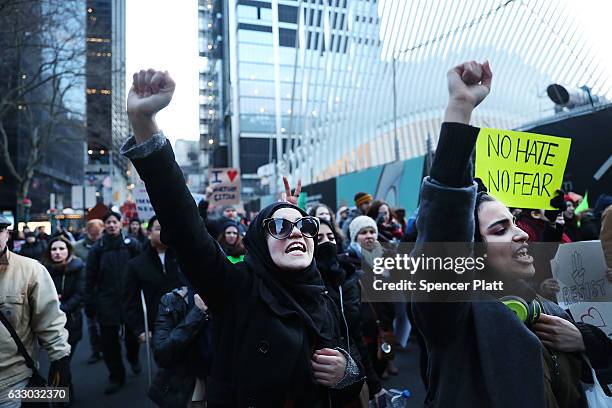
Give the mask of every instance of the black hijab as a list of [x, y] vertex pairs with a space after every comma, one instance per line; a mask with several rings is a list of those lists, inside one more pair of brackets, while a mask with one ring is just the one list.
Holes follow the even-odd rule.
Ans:
[[247, 250], [245, 258], [245, 263], [249, 270], [253, 272], [261, 278], [265, 285], [282, 304], [299, 315], [307, 328], [311, 330], [312, 334], [324, 339], [329, 340], [334, 337], [332, 319], [324, 299], [325, 286], [317, 269], [314, 259], [306, 269], [299, 271], [283, 271], [272, 260], [267, 243], [267, 232], [264, 228], [263, 221], [271, 217], [278, 210], [282, 208], [291, 208], [296, 210], [303, 216], [307, 216], [306, 212], [287, 202], [276, 202], [262, 209], [250, 225], [244, 239], [244, 244]]

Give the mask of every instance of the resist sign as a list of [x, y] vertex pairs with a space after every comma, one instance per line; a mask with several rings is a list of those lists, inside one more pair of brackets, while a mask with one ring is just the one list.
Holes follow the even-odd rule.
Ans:
[[551, 209], [550, 200], [561, 186], [570, 148], [571, 139], [523, 132], [485, 128], [481, 128], [476, 145], [476, 158], [475, 175], [482, 180], [491, 195], [510, 207], [538, 209]]

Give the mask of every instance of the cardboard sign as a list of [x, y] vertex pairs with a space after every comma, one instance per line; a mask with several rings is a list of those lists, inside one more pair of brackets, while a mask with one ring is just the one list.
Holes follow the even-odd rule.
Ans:
[[537, 209], [553, 209], [550, 205], [550, 200], [562, 185], [565, 168], [570, 151], [571, 139], [516, 131], [481, 128], [476, 145], [476, 158], [475, 175], [482, 180], [491, 195], [510, 207]]
[[240, 170], [235, 168], [212, 168], [209, 172], [209, 181], [212, 192], [209, 197], [210, 203], [214, 205], [221, 205], [240, 204], [240, 189], [241, 185], [240, 176]]
[[565, 244], [560, 245], [555, 256], [551, 261], [552, 276], [559, 282], [560, 291], [557, 295], [557, 300], [560, 306], [566, 308], [578, 303], [612, 302], [612, 284], [605, 278], [606, 265], [601, 243], [598, 239], [597, 241], [584, 241]]

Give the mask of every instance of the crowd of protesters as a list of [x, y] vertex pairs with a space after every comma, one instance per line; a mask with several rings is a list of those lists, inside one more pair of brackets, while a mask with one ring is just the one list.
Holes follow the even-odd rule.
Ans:
[[[51, 364], [47, 384], [69, 387], [71, 399], [80, 398], [71, 378], [70, 361], [83, 334], [83, 313], [86, 317], [91, 365], [103, 358], [109, 374], [103, 391], [110, 395], [123, 387], [126, 377], [121, 344], [123, 340], [131, 370], [136, 376], [142, 372], [139, 349], [143, 345], [151, 350], [157, 369], [146, 394], [159, 407], [203, 406], [316, 407], [382, 406], [389, 396], [383, 381], [399, 373], [397, 360], [411, 337], [420, 347], [420, 377], [426, 389], [425, 407], [590, 407], [585, 389], [598, 383], [607, 395], [612, 381], [612, 341], [597, 327], [577, 321], [554, 301], [561, 285], [552, 276], [550, 261], [560, 244], [600, 238], [608, 269], [600, 272], [612, 283], [612, 196], [602, 194], [593, 207], [576, 213], [584, 198], [576, 193], [557, 191], [549, 209], [509, 208], [488, 194], [482, 183], [472, 177], [470, 161], [479, 129], [468, 125], [474, 108], [488, 96], [492, 81], [490, 66], [471, 61], [454, 67], [448, 74], [449, 100], [434, 161], [421, 189], [419, 208], [411, 214], [367, 192], [356, 192], [353, 202], [336, 210], [324, 203], [299, 207], [300, 184], [292, 191], [286, 178], [284, 196], [249, 219], [233, 205], [214, 207], [206, 198], [195, 204], [168, 142], [155, 123], [153, 116], [170, 102], [175, 85], [167, 73], [152, 70], [136, 73], [128, 101], [128, 113], [134, 133], [122, 149], [144, 181], [156, 215], [147, 220], [125, 220], [115, 211], [87, 222], [83, 235], [60, 226], [50, 237], [42, 230], [16, 229], [9, 235], [9, 221], [0, 216], [0, 315], [11, 335], [0, 339], [0, 406], [12, 406], [7, 391], [45, 383], [30, 357], [36, 340], [47, 350]], [[418, 249], [428, 242], [485, 242], [489, 276], [503, 280], [517, 302], [537, 310], [537, 320], [523, 323], [503, 302], [413, 302], [401, 297], [376, 302], [364, 296], [364, 287], [372, 286], [375, 259], [395, 254], [401, 242], [416, 243]], [[533, 257], [522, 252], [532, 242], [552, 243]]]

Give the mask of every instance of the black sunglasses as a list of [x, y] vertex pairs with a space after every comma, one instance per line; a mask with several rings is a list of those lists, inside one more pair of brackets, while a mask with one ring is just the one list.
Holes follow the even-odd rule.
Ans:
[[263, 226], [273, 238], [280, 240], [284, 239], [290, 236], [293, 230], [293, 228], [297, 226], [302, 235], [308, 238], [313, 238], [317, 236], [319, 228], [319, 221], [314, 217], [308, 216], [306, 217], [300, 218], [293, 222], [283, 218], [268, 218], [263, 221]]

